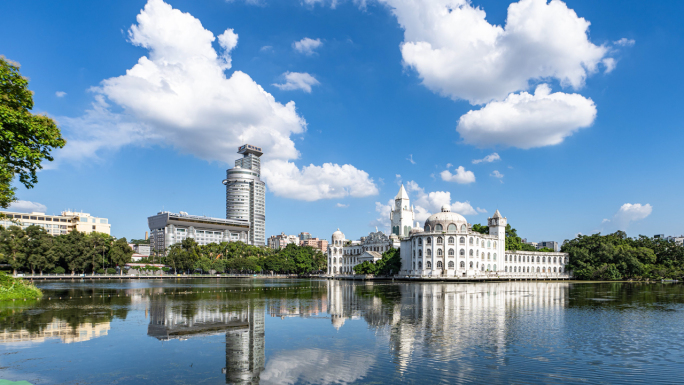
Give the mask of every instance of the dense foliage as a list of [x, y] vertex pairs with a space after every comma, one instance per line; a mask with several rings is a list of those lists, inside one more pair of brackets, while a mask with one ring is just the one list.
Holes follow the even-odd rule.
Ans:
[[327, 259], [323, 253], [318, 250], [308, 246], [300, 246], [293, 244], [289, 244], [284, 248], [276, 251], [265, 247], [252, 246], [241, 242], [223, 242], [219, 244], [198, 245], [193, 239], [189, 238], [180, 243], [170, 246], [164, 262], [178, 272], [184, 272], [192, 270], [198, 270], [204, 272], [214, 271], [220, 273], [228, 272], [237, 273], [252, 273], [307, 274], [322, 272], [327, 269]]
[[44, 115], [35, 115], [30, 112], [34, 105], [33, 94], [28, 88], [28, 80], [20, 74], [18, 64], [7, 60], [0, 55], [0, 207], [7, 208], [11, 202], [16, 201], [15, 190], [11, 184], [16, 175], [26, 188], [32, 188], [37, 181], [36, 171], [42, 168], [42, 160], [52, 161], [51, 150], [57, 148], [61, 148], [67, 143], [62, 137], [59, 129], [52, 119]]
[[400, 249], [394, 249], [392, 248], [382, 254], [382, 258], [376, 262], [365, 261], [355, 266], [354, 270], [356, 274], [368, 274], [386, 276], [397, 274], [401, 269], [401, 264]]
[[33, 275], [37, 272], [63, 273], [68, 270], [72, 275], [76, 273], [94, 273], [101, 269], [113, 268], [115, 266], [123, 267], [126, 263], [130, 262], [133, 251], [128, 245], [125, 238], [115, 240], [109, 235], [98, 233], [85, 234], [77, 231], [73, 231], [65, 235], [51, 236], [41, 227], [33, 225], [23, 229], [17, 226], [11, 226], [7, 228], [0, 226], [0, 262], [10, 265], [15, 275], [19, 271], [30, 271]]
[[37, 288], [31, 284], [22, 280], [22, 279], [12, 277], [0, 272], [0, 301], [4, 300], [21, 299], [35, 299], [42, 296], [42, 292]]
[[595, 280], [648, 279], [675, 278], [679, 279], [684, 278], [684, 246], [676, 245], [674, 241], [643, 236], [636, 238], [629, 238], [622, 230], [608, 235], [595, 234], [586, 236], [581, 234], [575, 239], [564, 242], [561, 251], [570, 253], [570, 262], [569, 266], [577, 279]]

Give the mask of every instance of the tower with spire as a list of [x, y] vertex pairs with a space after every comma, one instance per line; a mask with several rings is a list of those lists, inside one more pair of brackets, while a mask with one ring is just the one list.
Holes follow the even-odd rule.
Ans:
[[408, 236], [413, 224], [414, 218], [414, 210], [410, 203], [408, 195], [402, 183], [398, 193], [395, 199], [395, 203], [392, 212], [390, 213], [390, 217], [392, 229], [392, 234], [402, 237]]
[[501, 215], [498, 209], [497, 209], [493, 216], [488, 219], [489, 234], [498, 237], [500, 242], [505, 242], [505, 231], [507, 224], [507, 218]]

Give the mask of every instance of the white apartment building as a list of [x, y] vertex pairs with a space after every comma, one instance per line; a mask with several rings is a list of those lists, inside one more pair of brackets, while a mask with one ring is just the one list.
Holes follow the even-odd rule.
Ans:
[[66, 234], [71, 231], [76, 230], [88, 234], [95, 232], [111, 235], [111, 226], [106, 218], [92, 216], [88, 213], [67, 210], [62, 212], [60, 216], [54, 215], [47, 215], [41, 212], [22, 213], [16, 212], [2, 211], [8, 217], [0, 220], [0, 225], [7, 227], [16, 225], [25, 230], [28, 226], [35, 225], [44, 228], [49, 234], [54, 235]]
[[300, 241], [298, 236], [294, 235], [286, 235], [284, 232], [279, 235], [275, 235], [268, 238], [268, 247], [275, 250], [278, 250], [285, 247], [289, 244], [293, 244], [298, 245]]
[[193, 238], [198, 244], [203, 245], [214, 243], [241, 241], [247, 243], [250, 228], [248, 220], [235, 220], [191, 215], [185, 212], [173, 213], [163, 211], [154, 216], [148, 217], [148, 223], [150, 230], [150, 244], [152, 249], [164, 253], [167, 248], [188, 238]]
[[238, 153], [244, 156], [235, 161], [235, 168], [226, 170], [227, 178], [222, 182], [226, 187], [226, 219], [245, 220], [249, 221], [250, 227], [248, 244], [259, 246], [266, 245], [265, 228], [265, 183], [260, 180], [260, 157], [263, 153], [260, 147], [246, 144], [238, 148]]

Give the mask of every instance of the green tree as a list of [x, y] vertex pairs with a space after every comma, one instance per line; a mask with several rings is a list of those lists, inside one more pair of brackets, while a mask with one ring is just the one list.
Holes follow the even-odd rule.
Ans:
[[19, 175], [19, 181], [27, 188], [32, 188], [37, 182], [36, 170], [42, 169], [42, 160], [52, 161], [51, 150], [62, 147], [67, 143], [62, 137], [59, 129], [52, 119], [44, 115], [35, 115], [30, 112], [34, 105], [32, 92], [28, 88], [28, 80], [19, 73], [19, 65], [0, 56], [0, 207], [7, 208], [12, 201], [16, 200], [15, 189], [11, 187], [11, 183], [15, 176]]
[[120, 274], [123, 274], [125, 264], [131, 262], [131, 257], [134, 252], [132, 248], [127, 244], [126, 238], [122, 238], [116, 240], [111, 246], [108, 253], [110, 260], [115, 264], [120, 267]]
[[2, 254], [3, 262], [9, 264], [13, 270], [13, 274], [16, 275], [18, 270], [25, 266], [26, 258], [26, 247], [27, 239], [26, 232], [18, 226], [11, 226], [6, 229], [0, 226], [0, 253]]
[[373, 275], [377, 273], [378, 269], [375, 263], [369, 261], [365, 261], [361, 263], [356, 265], [353, 269], [356, 274], [365, 275], [371, 274]]
[[38, 226], [33, 225], [26, 228], [27, 240], [27, 265], [31, 270], [34, 275], [36, 270], [40, 271], [40, 275], [42, 275], [44, 270], [49, 270], [55, 267], [56, 255], [51, 252], [53, 247], [54, 239], [46, 230]]
[[92, 276], [98, 270], [105, 267], [109, 261], [108, 260], [108, 251], [113, 242], [112, 237], [108, 234], [93, 232], [88, 235], [86, 241], [86, 246], [88, 253], [89, 264], [92, 270]]
[[86, 244], [87, 240], [87, 236], [82, 232], [74, 230], [65, 235], [58, 237], [60, 238], [56, 244], [57, 248], [55, 250], [61, 258], [73, 277], [76, 271], [84, 271], [84, 270], [88, 263], [88, 253], [89, 251]]
[[479, 224], [473, 224], [472, 226], [472, 230], [483, 234], [489, 234], [489, 227], [487, 226], [483, 226]]

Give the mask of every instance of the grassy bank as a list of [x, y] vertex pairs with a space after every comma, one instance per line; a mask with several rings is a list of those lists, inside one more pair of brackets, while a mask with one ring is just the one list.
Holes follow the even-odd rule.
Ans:
[[19, 278], [15, 278], [4, 273], [0, 272], [0, 301], [11, 300], [36, 299], [42, 296], [42, 292], [40, 290], [30, 283], [26, 282]]

